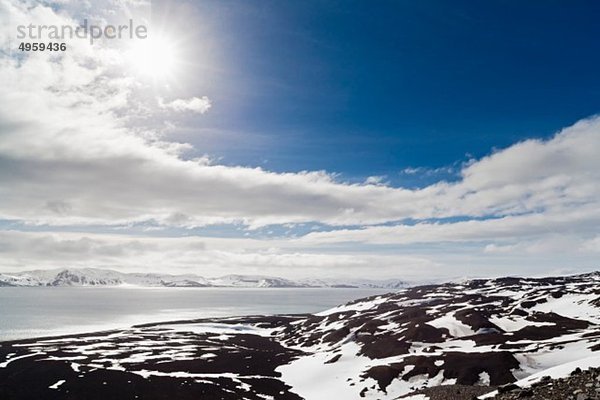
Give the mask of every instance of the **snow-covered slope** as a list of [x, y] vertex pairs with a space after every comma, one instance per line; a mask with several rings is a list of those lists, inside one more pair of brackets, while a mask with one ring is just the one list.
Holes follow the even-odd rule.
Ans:
[[[541, 371], [533, 374], [514, 383], [517, 386], [521, 388], [528, 388], [545, 380], [551, 379], [568, 378], [576, 369], [585, 370], [591, 368], [596, 368], [600, 367], [600, 355], [595, 356], [564, 363]], [[493, 399], [498, 393], [498, 389], [485, 395], [478, 397], [480, 399]]]
[[15, 273], [0, 273], [0, 286], [117, 286], [126, 285], [146, 287], [215, 287], [280, 288], [320, 287], [345, 288], [349, 287], [360, 288], [395, 288], [408, 286], [406, 282], [395, 280], [378, 281], [372, 280], [354, 280], [350, 281], [336, 280], [303, 280], [295, 281], [278, 277], [253, 275], [230, 275], [214, 278], [206, 278], [196, 275], [180, 275], [132, 273], [122, 273], [117, 271], [91, 268], [69, 269], [39, 270]]
[[[576, 276], [536, 279], [507, 278], [415, 287], [355, 301], [314, 315], [249, 317], [187, 321], [134, 327], [129, 330], [55, 339], [0, 344], [0, 383], [5, 376], [6, 387], [20, 394], [24, 387], [33, 392], [29, 398], [48, 398], [57, 389], [85, 396], [91, 384], [100, 398], [114, 398], [125, 381], [136, 382], [128, 388], [131, 399], [167, 396], [175, 388], [186, 391], [184, 398], [319, 400], [341, 398], [346, 400], [411, 398], [424, 400], [433, 391], [449, 391], [444, 399], [471, 400], [473, 395], [458, 395], [460, 386], [446, 389], [444, 385], [468, 385], [472, 394], [477, 385], [477, 395], [487, 392], [486, 386], [503, 385], [517, 381], [519, 385], [528, 386], [545, 376], [558, 377], [569, 375], [573, 369], [600, 366], [600, 273]], [[17, 373], [23, 370], [32, 371], [27, 375]], [[53, 387], [64, 380], [59, 389]]]
[[600, 276], [596, 273], [569, 277], [534, 279], [508, 278], [409, 288], [394, 294], [372, 297], [328, 310], [313, 317], [291, 323], [281, 334], [285, 346], [306, 351], [307, 355], [277, 369], [282, 375], [282, 379], [306, 399], [325, 399], [336, 393], [347, 399], [373, 398], [390, 399], [432, 386], [453, 384], [472, 385], [502, 385], [557, 366], [589, 366], [589, 360], [600, 361]]

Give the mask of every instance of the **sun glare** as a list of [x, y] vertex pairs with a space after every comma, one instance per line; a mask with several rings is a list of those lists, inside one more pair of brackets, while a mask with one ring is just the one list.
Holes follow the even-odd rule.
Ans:
[[170, 78], [175, 74], [178, 61], [177, 58], [177, 52], [174, 43], [163, 36], [155, 36], [142, 40], [138, 40], [132, 47], [130, 54], [130, 63], [135, 73], [157, 80], [164, 80]]

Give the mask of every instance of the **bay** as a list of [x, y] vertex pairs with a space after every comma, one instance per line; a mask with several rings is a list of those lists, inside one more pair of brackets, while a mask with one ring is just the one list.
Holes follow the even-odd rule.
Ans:
[[0, 289], [0, 341], [67, 334], [81, 333], [128, 327], [135, 324], [212, 317], [282, 314], [315, 313], [355, 299], [388, 292], [384, 289], [326, 288], [167, 288], [93, 287], [9, 287]]

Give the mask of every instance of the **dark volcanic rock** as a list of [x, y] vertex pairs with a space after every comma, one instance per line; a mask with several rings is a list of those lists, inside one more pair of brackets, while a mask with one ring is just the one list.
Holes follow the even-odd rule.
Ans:
[[11, 361], [4, 368], [0, 368], [0, 399], [169, 399], [175, 397], [179, 399], [263, 399], [267, 396], [290, 400], [301, 399], [298, 395], [291, 392], [290, 387], [279, 379], [280, 374], [274, 370], [280, 365], [288, 363], [304, 353], [282, 347], [280, 343], [271, 337], [246, 333], [221, 335], [213, 333], [195, 333], [184, 324], [179, 324], [182, 330], [173, 330], [178, 324], [173, 324], [166, 328], [159, 325], [143, 328], [45, 340], [30, 340], [23, 343], [5, 342], [0, 348], [0, 357]]

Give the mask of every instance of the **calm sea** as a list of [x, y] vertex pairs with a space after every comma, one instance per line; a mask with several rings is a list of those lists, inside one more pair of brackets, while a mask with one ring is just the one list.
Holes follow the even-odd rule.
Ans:
[[193, 318], [265, 314], [314, 313], [359, 298], [387, 292], [381, 289], [329, 289], [325, 288], [279, 289], [209, 288], [127, 288], [35, 287], [19, 288], [0, 288], [0, 341], [64, 334], [89, 332], [99, 330], [128, 327], [135, 324]]

